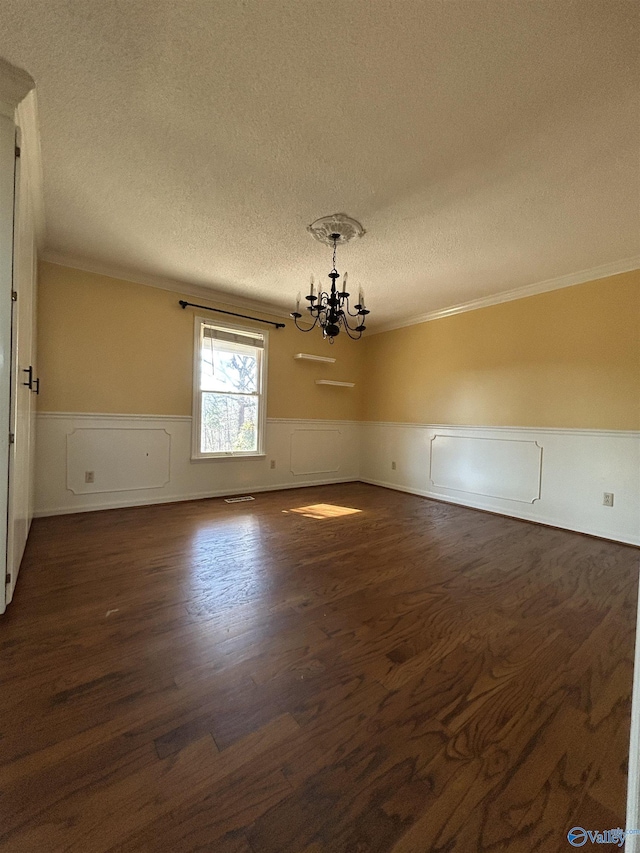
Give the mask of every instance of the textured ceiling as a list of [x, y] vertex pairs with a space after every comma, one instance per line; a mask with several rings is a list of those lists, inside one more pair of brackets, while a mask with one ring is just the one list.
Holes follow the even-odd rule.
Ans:
[[638, 91], [640, 5], [634, 0], [539, 0], [535, 2], [432, 0], [225, 0], [3, 0], [0, 12], [0, 55], [27, 70], [36, 80], [40, 112], [48, 251], [212, 288], [289, 307], [312, 273], [324, 276], [330, 269], [330, 251], [306, 234], [306, 225], [318, 217], [341, 210], [363, 221], [365, 238], [338, 251], [338, 267], [349, 270], [351, 284], [364, 284], [373, 319], [394, 320], [628, 258], [640, 252], [638, 149], [640, 138]]

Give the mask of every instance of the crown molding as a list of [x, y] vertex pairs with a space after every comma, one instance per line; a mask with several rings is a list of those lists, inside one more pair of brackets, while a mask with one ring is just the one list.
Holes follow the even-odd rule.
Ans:
[[92, 273], [168, 291], [181, 295], [193, 296], [223, 305], [254, 311], [272, 316], [290, 318], [289, 312], [274, 304], [231, 295], [203, 285], [198, 285], [132, 271], [128, 269], [87, 259], [82, 259], [47, 250], [40, 254], [40, 260], [57, 265]]
[[[223, 305], [255, 311], [272, 316], [289, 318], [289, 312], [272, 303], [238, 297], [204, 286], [131, 271], [127, 268], [46, 250], [40, 254], [40, 259], [50, 263], [173, 292], [182, 295], [194, 296]], [[391, 323], [378, 325], [370, 329], [369, 336], [503, 303], [520, 299], [635, 270], [640, 268], [640, 255], [619, 261], [480, 298]]]
[[635, 270], [640, 268], [640, 254], [630, 258], [574, 273], [513, 289], [433, 311], [414, 317], [383, 324], [372, 328], [368, 335], [373, 335], [434, 320], [532, 296], [584, 283]]
[[18, 105], [16, 111], [16, 122], [21, 132], [20, 144], [22, 152], [21, 161], [26, 172], [28, 188], [32, 203], [34, 226], [37, 246], [39, 250], [43, 247], [45, 239], [44, 182], [38, 117], [37, 94], [33, 88]]
[[35, 86], [35, 82], [31, 76], [23, 70], [12, 65], [5, 60], [0, 58], [0, 100], [6, 109], [8, 107], [14, 110], [19, 104]]

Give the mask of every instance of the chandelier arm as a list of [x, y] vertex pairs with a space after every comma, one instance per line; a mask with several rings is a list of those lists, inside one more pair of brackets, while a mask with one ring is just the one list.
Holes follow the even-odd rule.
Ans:
[[352, 331], [357, 331], [354, 329], [350, 329], [352, 328], [346, 325], [345, 326], [345, 331], [348, 337], [353, 340], [358, 340], [362, 337], [362, 332], [360, 332], [356, 335], [351, 334]]
[[319, 306], [321, 305], [317, 306], [316, 313], [311, 316], [315, 316], [316, 321], [319, 321], [320, 319], [321, 314], [326, 313], [326, 306]]
[[348, 316], [352, 317], [356, 317], [360, 316], [360, 312], [358, 311], [357, 310], [354, 314], [350, 311], [348, 305], [347, 307], [347, 312]]
[[359, 310], [354, 313], [351, 312], [349, 304], [348, 298], [347, 298], [344, 303], [346, 307], [346, 313], [351, 317], [355, 317], [359, 316]]
[[[348, 322], [345, 314], [342, 315], [343, 324], [345, 327], [351, 331], [356, 331], [358, 328], [358, 326], [351, 327]], [[350, 315], [353, 316], [359, 316], [357, 315]]]
[[293, 317], [296, 328], [301, 331], [306, 333], [312, 331], [316, 326], [318, 322], [318, 318], [316, 317], [312, 325], [308, 328], [304, 328], [298, 324], [298, 317]]

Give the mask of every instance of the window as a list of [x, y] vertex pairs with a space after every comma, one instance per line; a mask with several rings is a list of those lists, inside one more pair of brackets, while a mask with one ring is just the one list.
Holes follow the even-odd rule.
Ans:
[[268, 333], [229, 325], [218, 325], [202, 318], [196, 318], [194, 377], [193, 440], [192, 457], [197, 458], [262, 455], [264, 451], [264, 430], [266, 410], [266, 364]]

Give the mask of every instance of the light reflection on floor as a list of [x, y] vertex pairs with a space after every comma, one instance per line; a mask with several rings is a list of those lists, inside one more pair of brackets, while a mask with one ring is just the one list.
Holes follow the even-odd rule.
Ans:
[[[289, 512], [300, 514], [306, 517], [316, 519], [325, 519], [351, 515], [362, 511], [359, 509], [328, 504], [316, 504], [308, 506], [296, 508], [292, 508]], [[282, 512], [287, 513], [287, 511]]]
[[[218, 645], [231, 638], [237, 633], [238, 623], [252, 619], [259, 608], [263, 610], [269, 598], [275, 559], [268, 546], [269, 524], [246, 509], [246, 503], [241, 512], [236, 509], [208, 524], [199, 524], [192, 534], [190, 558], [184, 565], [181, 588], [186, 598], [198, 597], [198, 606], [188, 608], [197, 621], [190, 630], [204, 662], [208, 659], [212, 644]], [[320, 503], [282, 511], [318, 520], [333, 519], [362, 513], [359, 508]], [[251, 642], [261, 642], [260, 627], [257, 626]], [[306, 599], [306, 589], [300, 589], [299, 594]], [[268, 632], [270, 623], [266, 621], [263, 627]], [[278, 608], [280, 601], [274, 600], [272, 604]], [[242, 618], [237, 620], [241, 608]]]
[[209, 632], [217, 633], [225, 610], [245, 604], [249, 615], [253, 604], [264, 600], [270, 583], [270, 573], [269, 560], [265, 561], [264, 536], [260, 519], [252, 514], [245, 511], [226, 517], [222, 522], [218, 519], [209, 524], [198, 526], [191, 538], [190, 560], [184, 565], [183, 588], [190, 596], [197, 595], [201, 603], [197, 614], [206, 618], [216, 616], [216, 624], [202, 623], [202, 635], [207, 636]]

